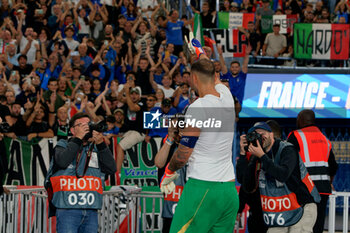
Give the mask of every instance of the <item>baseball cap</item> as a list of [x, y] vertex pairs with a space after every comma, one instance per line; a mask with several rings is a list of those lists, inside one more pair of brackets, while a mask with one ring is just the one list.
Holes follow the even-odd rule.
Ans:
[[115, 109], [113, 113], [114, 114], [116, 114], [118, 112], [122, 113], [124, 116], [124, 111], [122, 109], [118, 108], [119, 109]]
[[67, 26], [64, 30], [65, 33], [67, 30], [72, 30], [74, 33], [74, 27], [71, 25]]
[[130, 90], [130, 94], [135, 93], [140, 94], [140, 92], [138, 88], [133, 88]]
[[166, 98], [162, 100], [161, 105], [165, 107], [170, 107], [172, 104], [171, 100], [167, 98]]
[[238, 8], [238, 3], [234, 2], [232, 2], [231, 5], [231, 7], [235, 7]]
[[265, 122], [258, 122], [256, 123], [255, 123], [253, 127], [251, 127], [248, 131], [248, 133], [255, 131], [257, 129], [261, 129], [265, 130], [269, 132], [273, 132], [272, 131], [269, 125]]
[[70, 55], [73, 56], [80, 56], [80, 55], [78, 51], [72, 51]]

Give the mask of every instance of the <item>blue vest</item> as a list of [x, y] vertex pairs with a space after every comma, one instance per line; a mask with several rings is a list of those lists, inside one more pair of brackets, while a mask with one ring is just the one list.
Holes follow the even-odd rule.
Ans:
[[[66, 169], [55, 171], [49, 178], [51, 183], [53, 194], [51, 202], [56, 208], [71, 209], [101, 209], [103, 197], [102, 195], [104, 186], [104, 174], [101, 172], [98, 160], [96, 146], [89, 152], [89, 146], [83, 146], [81, 153], [81, 157], [78, 166], [77, 172], [76, 173], [77, 159], [76, 157]], [[82, 178], [78, 178], [76, 174], [82, 177], [88, 153], [92, 153], [91, 154], [89, 165], [85, 174]], [[68, 142], [65, 140], [60, 140], [56, 145], [66, 148]], [[49, 169], [48, 176], [53, 168], [53, 159]]]
[[[265, 175], [265, 171], [261, 170], [259, 174], [259, 185], [262, 208], [263, 212], [263, 216], [265, 224], [269, 227], [287, 227], [296, 224], [300, 220], [303, 215], [303, 209], [300, 205], [297, 200], [296, 194], [290, 191], [285, 183], [280, 182], [272, 177]], [[320, 202], [320, 197], [318, 192], [308, 173], [304, 164], [299, 155], [299, 163], [300, 173], [302, 181], [308, 189], [315, 202]], [[279, 164], [280, 157], [282, 150], [287, 146], [293, 145], [287, 142], [281, 141], [279, 147], [278, 151], [274, 159], [274, 164]]]

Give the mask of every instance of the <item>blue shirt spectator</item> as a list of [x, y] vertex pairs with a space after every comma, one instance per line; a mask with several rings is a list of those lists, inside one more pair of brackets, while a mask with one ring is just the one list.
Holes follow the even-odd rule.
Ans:
[[[177, 110], [176, 109], [172, 107], [172, 104], [170, 99], [167, 98], [163, 100], [161, 104], [161, 107], [156, 107], [152, 108], [150, 112], [152, 113], [156, 113], [157, 111], [161, 114], [159, 117], [160, 121], [161, 119], [161, 125], [163, 122], [162, 118], [166, 118], [166, 122], [168, 118], [175, 115], [177, 112]], [[154, 136], [159, 136], [164, 138], [168, 133], [168, 128], [166, 127], [162, 127], [159, 129], [150, 129], [149, 133], [148, 135], [153, 137]]]

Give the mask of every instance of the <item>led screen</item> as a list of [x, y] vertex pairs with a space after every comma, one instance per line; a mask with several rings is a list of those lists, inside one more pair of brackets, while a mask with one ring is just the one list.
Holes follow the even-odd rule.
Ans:
[[350, 118], [350, 75], [340, 74], [258, 74], [250, 73], [247, 77], [245, 89], [245, 94], [243, 102], [242, 111], [239, 117], [264, 117], [279, 118], [296, 117], [301, 110], [306, 108], [314, 110], [317, 118]]

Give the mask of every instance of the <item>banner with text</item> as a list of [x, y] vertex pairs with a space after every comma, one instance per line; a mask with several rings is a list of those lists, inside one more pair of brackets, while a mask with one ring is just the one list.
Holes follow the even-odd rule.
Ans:
[[350, 118], [350, 75], [340, 74], [258, 74], [248, 73], [245, 89], [245, 94], [240, 117], [252, 117], [285, 118], [296, 117], [299, 112], [304, 109], [314, 109], [317, 118]]
[[266, 34], [267, 33], [273, 32], [273, 24], [279, 24], [280, 26], [280, 33], [283, 34], [288, 34], [293, 32], [293, 25], [298, 22], [298, 16], [296, 15], [274, 15], [272, 16], [262, 16], [261, 23], [261, 25], [262, 33]]
[[350, 29], [350, 24], [320, 24], [302, 23], [298, 23], [294, 25], [294, 54], [295, 58], [304, 59], [316, 59], [347, 60], [349, 57]]
[[224, 57], [244, 57], [245, 55], [245, 50], [248, 44], [248, 40], [246, 36], [241, 32], [237, 29], [205, 29], [207, 30], [203, 30], [205, 36], [207, 36], [211, 38], [210, 34], [210, 30], [212, 33], [213, 31], [214, 39], [217, 45], [221, 45], [222, 46], [223, 54]]
[[16, 139], [14, 141], [10, 138], [4, 138], [5, 142], [6, 151], [8, 166], [8, 172], [5, 177], [4, 184], [11, 185], [22, 185], [33, 186], [37, 185], [42, 186], [49, 167], [50, 159], [54, 153], [54, 146], [56, 143], [56, 138], [48, 139], [43, 139], [38, 143], [32, 143]]
[[254, 22], [254, 13], [242, 13], [222, 12], [218, 12], [218, 16], [219, 28], [222, 29], [229, 29], [241, 27], [247, 28], [247, 26], [250, 21], [253, 22]]

